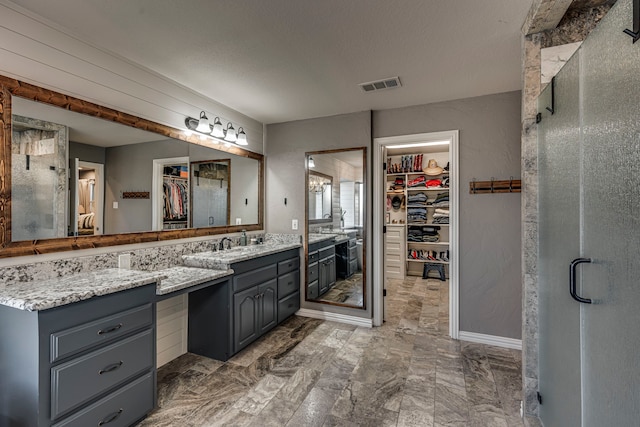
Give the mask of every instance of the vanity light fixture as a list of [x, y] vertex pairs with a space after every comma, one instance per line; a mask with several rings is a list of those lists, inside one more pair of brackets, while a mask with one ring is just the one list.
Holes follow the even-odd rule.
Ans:
[[233, 126], [231, 122], [228, 122], [225, 132], [224, 140], [228, 142], [236, 142], [237, 140], [237, 135]]
[[239, 145], [243, 146], [247, 146], [248, 144], [247, 137], [246, 139], [246, 134], [244, 131], [243, 127], [239, 127], [237, 134], [237, 139], [236, 143]]
[[315, 167], [315, 163], [313, 157], [309, 157], [308, 164], [309, 168], [311, 168]]
[[236, 132], [231, 122], [228, 122], [225, 130], [219, 117], [215, 117], [213, 125], [211, 125], [204, 111], [201, 111], [199, 120], [191, 117], [186, 117], [185, 122], [187, 129], [184, 133], [188, 136], [190, 136], [192, 131], [198, 132], [201, 140], [206, 140], [208, 137], [213, 139], [214, 143], [222, 142], [229, 143], [234, 143], [240, 146], [247, 146], [248, 144], [246, 133], [241, 126]]

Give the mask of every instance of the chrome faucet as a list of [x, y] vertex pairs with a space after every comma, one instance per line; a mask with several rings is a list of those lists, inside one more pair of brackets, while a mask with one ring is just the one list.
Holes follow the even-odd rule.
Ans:
[[231, 245], [232, 239], [228, 237], [225, 237], [221, 239], [218, 245], [218, 250], [222, 251], [223, 250], [225, 249], [224, 244], [225, 241], [228, 241], [227, 249], [231, 249]]

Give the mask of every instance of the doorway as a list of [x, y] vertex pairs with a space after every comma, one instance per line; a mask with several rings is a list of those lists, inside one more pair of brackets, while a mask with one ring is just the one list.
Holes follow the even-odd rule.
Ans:
[[82, 161], [76, 158], [73, 160], [72, 179], [73, 185], [70, 200], [72, 217], [71, 222], [72, 229], [71, 234], [75, 236], [100, 235], [104, 234], [104, 164]]
[[[374, 170], [373, 218], [374, 230], [382, 230], [373, 238], [373, 296], [373, 326], [379, 326], [384, 322], [385, 285], [388, 274], [418, 274], [429, 271], [424, 267], [427, 263], [444, 270], [448, 280], [449, 292], [449, 335], [456, 340], [459, 332], [458, 315], [459, 305], [458, 282], [459, 259], [458, 248], [458, 194], [459, 188], [458, 167], [459, 131], [450, 131], [379, 138], [375, 138], [373, 158]], [[399, 238], [398, 247], [386, 250], [386, 237], [394, 225], [397, 229], [392, 234]], [[387, 259], [396, 256], [398, 260], [399, 269], [385, 268]]]

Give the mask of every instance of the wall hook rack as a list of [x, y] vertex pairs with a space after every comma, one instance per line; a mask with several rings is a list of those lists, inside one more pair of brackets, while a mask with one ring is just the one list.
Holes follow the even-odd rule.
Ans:
[[625, 29], [623, 32], [633, 38], [633, 44], [640, 39], [640, 0], [633, 0], [633, 30]]
[[515, 180], [512, 175], [509, 180], [496, 180], [492, 177], [490, 181], [478, 181], [474, 178], [469, 184], [469, 194], [481, 194], [504, 193], [521, 193], [521, 180]]
[[124, 199], [149, 199], [150, 197], [150, 192], [146, 191], [123, 191], [121, 194], [121, 198]]

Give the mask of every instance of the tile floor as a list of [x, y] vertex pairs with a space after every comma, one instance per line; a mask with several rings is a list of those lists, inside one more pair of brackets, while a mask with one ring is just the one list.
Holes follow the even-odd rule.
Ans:
[[448, 283], [432, 279], [410, 278], [391, 282], [387, 286], [387, 320], [382, 327], [370, 329], [297, 317], [293, 317], [225, 363], [189, 354], [184, 355], [161, 368], [158, 373], [159, 407], [140, 426], [425, 426], [523, 426], [518, 414], [521, 397], [521, 352], [477, 344], [454, 341], [448, 338]]

